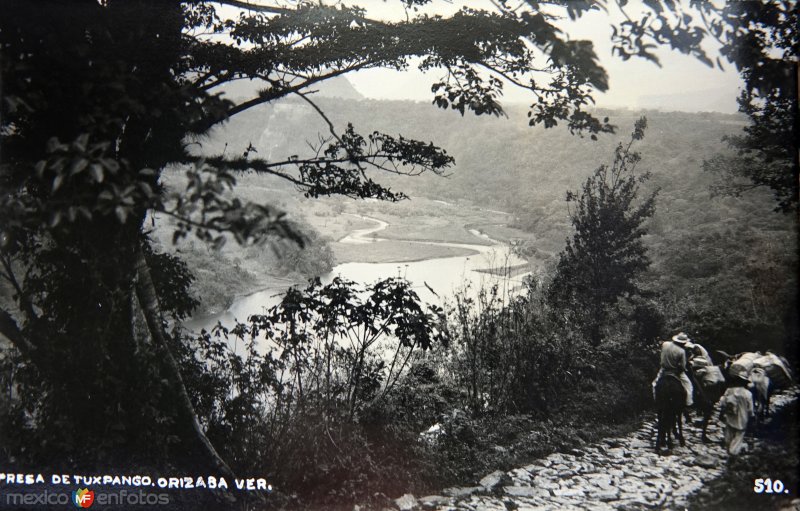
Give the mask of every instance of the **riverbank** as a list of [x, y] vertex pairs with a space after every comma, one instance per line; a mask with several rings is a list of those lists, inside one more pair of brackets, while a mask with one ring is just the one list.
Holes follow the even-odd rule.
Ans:
[[[405, 265], [430, 260], [473, 256], [483, 250], [475, 247], [490, 247], [496, 242], [470, 231], [474, 225], [492, 225], [498, 229], [498, 241], [506, 243], [514, 235], [531, 236], [515, 229], [509, 234], [502, 224], [510, 219], [506, 213], [485, 210], [466, 203], [455, 204], [424, 198], [392, 203], [370, 200], [355, 201], [341, 198], [308, 199], [276, 187], [264, 179], [245, 176], [234, 192], [241, 200], [271, 204], [287, 212], [288, 218], [297, 224], [311, 241], [304, 250], [280, 241], [260, 247], [243, 247], [232, 241], [219, 250], [213, 250], [201, 242], [188, 238], [173, 246], [171, 237], [175, 226], [171, 219], [162, 216], [154, 218], [155, 228], [151, 234], [159, 250], [174, 253], [186, 261], [197, 277], [190, 290], [200, 303], [196, 316], [210, 316], [225, 311], [238, 299], [266, 289], [284, 289], [292, 285], [303, 285], [311, 278], [329, 273], [333, 267], [350, 263], [391, 264]], [[376, 220], [386, 225], [365, 238], [362, 243], [347, 243], [346, 238], [360, 231], [374, 230]], [[183, 177], [176, 175], [168, 178], [173, 186], [180, 187]]]
[[259, 246], [242, 246], [231, 240], [220, 249], [215, 250], [202, 241], [191, 239], [180, 240], [177, 244], [172, 244], [172, 233], [175, 227], [170, 218], [156, 217], [154, 221], [156, 227], [150, 234], [155, 251], [174, 254], [185, 262], [192, 272], [194, 279], [190, 285], [189, 292], [199, 303], [194, 316], [205, 316], [218, 314], [226, 310], [238, 299], [266, 289], [302, 284], [312, 275], [323, 274], [330, 271], [334, 263], [334, 256], [326, 240], [321, 239], [317, 233], [301, 226], [307, 240], [305, 249], [287, 242], [281, 242]]

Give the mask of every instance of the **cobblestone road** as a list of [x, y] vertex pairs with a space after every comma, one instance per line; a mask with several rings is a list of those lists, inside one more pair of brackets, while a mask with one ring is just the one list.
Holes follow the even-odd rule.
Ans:
[[[607, 439], [564, 453], [555, 453], [528, 465], [508, 472], [495, 472], [486, 476], [476, 486], [445, 489], [442, 494], [416, 498], [409, 494], [395, 500], [396, 507], [405, 511], [416, 509], [433, 509], [442, 511], [513, 510], [585, 510], [684, 509], [690, 496], [702, 488], [704, 484], [722, 475], [728, 455], [717, 440], [723, 435], [714, 415], [708, 430], [713, 443], [701, 444], [699, 428], [693, 425], [684, 428], [687, 447], [675, 447], [670, 455], [660, 456], [654, 453], [655, 421], [646, 421], [640, 429], [625, 437]], [[797, 387], [773, 396], [771, 408], [781, 407], [798, 398]], [[759, 443], [756, 439], [750, 446], [758, 450]]]

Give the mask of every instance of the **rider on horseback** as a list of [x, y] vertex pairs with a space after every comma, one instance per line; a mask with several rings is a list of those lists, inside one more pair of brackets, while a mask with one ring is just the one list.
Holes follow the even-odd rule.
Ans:
[[685, 333], [682, 332], [672, 337], [671, 341], [663, 342], [660, 357], [660, 369], [654, 381], [652, 382], [654, 397], [655, 399], [655, 387], [660, 378], [665, 374], [671, 375], [679, 379], [686, 393], [686, 407], [693, 405], [693, 389], [692, 384], [687, 374], [687, 363], [686, 350], [694, 347], [689, 338]]

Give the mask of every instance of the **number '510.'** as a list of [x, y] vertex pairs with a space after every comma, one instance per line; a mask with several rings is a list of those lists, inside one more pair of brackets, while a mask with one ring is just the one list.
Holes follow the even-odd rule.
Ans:
[[778, 479], [773, 480], [769, 478], [765, 479], [760, 478], [754, 480], [754, 485], [753, 489], [755, 493], [769, 493], [767, 494], [776, 493], [788, 493], [782, 481]]

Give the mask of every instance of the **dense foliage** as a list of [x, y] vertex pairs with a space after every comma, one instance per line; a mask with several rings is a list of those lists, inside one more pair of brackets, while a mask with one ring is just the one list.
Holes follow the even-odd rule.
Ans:
[[797, 29], [797, 6], [795, 2], [785, 0], [773, 2], [731, 2], [718, 12], [718, 19], [704, 20], [711, 33], [723, 44], [719, 52], [737, 67], [745, 83], [739, 98], [740, 111], [748, 116], [750, 123], [741, 134], [726, 137], [726, 141], [738, 152], [735, 156], [717, 155], [705, 162], [705, 168], [721, 177], [716, 187], [721, 192], [736, 195], [755, 187], [764, 187], [771, 191], [776, 202], [776, 211], [797, 212], [800, 165], [798, 158], [800, 134], [800, 115], [797, 108], [799, 71], [800, 39]]
[[[441, 311], [435, 307], [423, 307], [407, 280], [389, 279], [365, 287], [339, 278], [323, 286], [317, 278], [304, 288], [291, 288], [277, 305], [228, 330], [220, 325], [197, 338], [175, 348], [194, 399], [198, 416], [207, 426], [209, 438], [223, 449], [221, 453], [242, 472], [267, 475], [275, 486], [302, 493], [304, 499], [335, 500], [342, 495], [352, 496], [354, 484], [364, 477], [365, 461], [395, 447], [389, 435], [383, 445], [371, 447], [367, 441], [375, 412], [393, 399], [399, 382], [417, 353], [442, 344], [443, 338], [437, 328]], [[382, 484], [381, 474], [372, 472], [373, 486]]]

